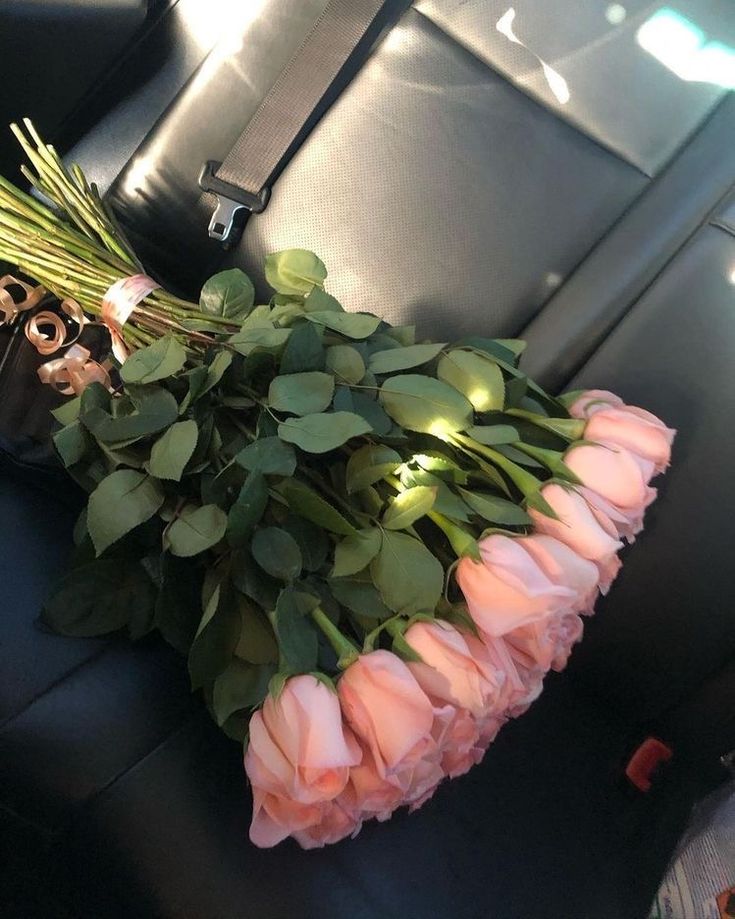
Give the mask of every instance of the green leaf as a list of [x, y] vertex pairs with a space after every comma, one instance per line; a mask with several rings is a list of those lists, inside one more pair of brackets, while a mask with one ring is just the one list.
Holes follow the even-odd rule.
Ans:
[[344, 312], [343, 307], [336, 298], [329, 294], [322, 288], [318, 287], [314, 287], [304, 301], [304, 308], [306, 312], [318, 312], [325, 311]]
[[199, 301], [201, 311], [209, 315], [222, 317], [236, 321], [244, 319], [250, 312], [254, 304], [255, 292], [252, 282], [244, 272], [237, 268], [232, 268], [218, 273], [207, 280], [202, 289]]
[[181, 379], [186, 380], [188, 387], [187, 392], [179, 405], [178, 414], [181, 415], [185, 414], [188, 410], [201, 395], [207, 379], [207, 368], [203, 366], [197, 366], [181, 375]]
[[302, 569], [302, 557], [297, 543], [289, 533], [279, 527], [266, 527], [257, 530], [252, 538], [251, 550], [254, 559], [266, 573], [282, 581], [291, 582], [298, 577]]
[[253, 600], [265, 611], [272, 611], [275, 607], [281, 587], [280, 583], [262, 570], [256, 563], [247, 549], [241, 548], [233, 552], [230, 573], [234, 586], [243, 594]]
[[237, 657], [254, 664], [275, 663], [278, 659], [278, 647], [272, 627], [264, 613], [247, 600], [244, 596], [240, 595], [237, 599], [242, 621], [242, 631], [235, 652]]
[[373, 559], [379, 551], [382, 543], [382, 535], [380, 530], [374, 527], [369, 529], [361, 530], [353, 536], [346, 537], [336, 544], [334, 555], [334, 566], [330, 578], [337, 578], [351, 575], [363, 570]]
[[428, 377], [412, 374], [389, 377], [381, 387], [379, 398], [390, 417], [400, 425], [410, 430], [437, 435], [465, 430], [472, 423], [472, 406], [464, 396], [445, 383]]
[[315, 491], [304, 484], [294, 479], [286, 479], [278, 485], [277, 490], [287, 502], [292, 512], [333, 533], [340, 535], [353, 535], [357, 533], [356, 528], [338, 511]]
[[162, 581], [156, 601], [154, 623], [166, 641], [182, 654], [187, 654], [194, 638], [201, 616], [201, 608], [200, 597], [202, 585], [202, 569], [186, 560], [176, 558], [165, 552], [161, 557], [161, 569]]
[[307, 313], [306, 318], [310, 321], [326, 327], [349, 338], [356, 339], [364, 339], [373, 334], [380, 324], [380, 318], [368, 313], [360, 313], [338, 312], [327, 310]]
[[402, 464], [402, 457], [394, 450], [384, 445], [365, 445], [354, 452], [349, 459], [346, 468], [346, 486], [349, 493], [359, 491], [393, 473]]
[[298, 545], [301, 552], [304, 570], [316, 572], [324, 563], [331, 547], [330, 541], [322, 527], [298, 516], [290, 516], [281, 526], [292, 536]]
[[341, 381], [352, 384], [357, 384], [364, 377], [366, 369], [364, 361], [359, 352], [354, 347], [347, 345], [333, 345], [326, 350], [326, 369]]
[[427, 486], [417, 486], [408, 489], [398, 494], [389, 506], [383, 516], [382, 525], [386, 528], [392, 530], [405, 529], [410, 526], [418, 519], [426, 514], [434, 505], [438, 489]]
[[509, 409], [520, 406], [526, 396], [527, 391], [529, 387], [529, 381], [527, 377], [523, 376], [519, 376], [508, 381], [506, 385], [506, 401]]
[[531, 519], [523, 508], [506, 499], [485, 493], [467, 490], [459, 488], [460, 493], [465, 501], [472, 509], [477, 514], [490, 522], [508, 526], [522, 526], [531, 524]]
[[395, 612], [406, 616], [421, 612], [432, 613], [441, 596], [444, 582], [444, 568], [422, 542], [404, 533], [385, 531], [380, 551], [371, 564], [370, 569], [373, 580], [387, 606]]
[[275, 410], [302, 416], [322, 412], [330, 405], [334, 391], [334, 377], [329, 374], [321, 372], [306, 372], [277, 376], [271, 382], [268, 394], [268, 405]]
[[83, 401], [80, 420], [98, 441], [112, 446], [119, 445], [128, 445], [144, 437], [160, 432], [178, 419], [178, 406], [172, 394], [160, 387], [135, 387], [131, 385], [128, 390], [136, 398], [137, 410], [129, 414], [113, 417], [97, 404], [87, 409]]
[[276, 328], [260, 326], [250, 328], [245, 328], [228, 339], [229, 343], [238, 353], [247, 356], [257, 350], [262, 350], [275, 353], [286, 343], [291, 333], [291, 328]]
[[166, 335], [151, 344], [132, 353], [127, 359], [120, 369], [120, 376], [124, 383], [134, 383], [145, 384], [164, 379], [173, 375], [183, 368], [186, 362], [186, 352], [184, 348], [173, 335]]
[[262, 472], [256, 469], [250, 472], [241, 488], [237, 499], [230, 508], [227, 520], [227, 536], [229, 544], [234, 547], [245, 545], [252, 530], [262, 517], [265, 511], [268, 501], [268, 487]]
[[196, 634], [189, 653], [188, 667], [193, 690], [197, 689], [214, 679], [227, 668], [232, 658], [240, 636], [242, 626], [240, 613], [232, 589], [226, 584], [217, 584], [209, 597]]
[[415, 343], [416, 326], [411, 324], [402, 326], [393, 326], [385, 329], [385, 334], [397, 341], [401, 346], [413, 346]]
[[307, 250], [295, 248], [268, 255], [265, 260], [265, 276], [269, 285], [279, 293], [290, 295], [308, 295], [314, 287], [322, 287], [327, 274], [327, 269], [318, 257], [313, 253]]
[[280, 361], [280, 373], [287, 374], [309, 371], [320, 371], [324, 369], [325, 363], [325, 356], [321, 329], [308, 322], [302, 322], [294, 325]]
[[364, 392], [352, 390], [347, 386], [339, 386], [333, 400], [333, 406], [336, 411], [347, 411], [361, 416], [371, 425], [373, 433], [377, 435], [387, 435], [393, 427], [393, 423], [377, 400]]
[[348, 577], [331, 578], [328, 583], [334, 597], [340, 604], [359, 616], [364, 616], [372, 619], [383, 620], [391, 617], [394, 613], [386, 606], [372, 580], [368, 571], [364, 571]]
[[440, 359], [437, 369], [437, 376], [465, 395], [469, 400], [476, 411], [483, 412], [502, 409], [505, 396], [505, 386], [502, 373], [497, 364], [478, 353], [468, 351], [452, 350]]
[[534, 469], [544, 469], [544, 464], [532, 456], [525, 453], [510, 445], [505, 444], [497, 445], [497, 452], [518, 465], [525, 466]]
[[230, 366], [232, 362], [233, 356], [230, 351], [219, 351], [212, 360], [206, 369], [207, 372], [206, 379], [199, 394], [202, 395], [210, 390], [220, 382], [224, 374]]
[[52, 439], [57, 452], [65, 467], [73, 465], [82, 459], [91, 445], [91, 441], [87, 432], [79, 420], [75, 420], [54, 434]]
[[505, 363], [512, 366], [516, 359], [516, 352], [501, 342], [506, 340], [497, 340], [476, 336], [470, 336], [456, 343], [456, 347], [469, 348], [482, 352], [501, 362], [501, 367]]
[[499, 345], [512, 353], [516, 359], [520, 357], [526, 349], [527, 343], [521, 339], [495, 339], [494, 341]]
[[281, 670], [293, 674], [308, 672], [317, 669], [318, 639], [316, 628], [312, 623], [309, 614], [319, 603], [319, 598], [288, 585], [280, 594], [272, 619], [278, 642], [281, 658]]
[[517, 442], [520, 438], [518, 430], [510, 425], [498, 424], [486, 426], [472, 426], [466, 431], [467, 435], [479, 443], [489, 446], [494, 446], [500, 444], [508, 444]]
[[59, 634], [77, 637], [89, 637], [111, 633], [127, 627], [132, 637], [138, 638], [147, 633], [152, 627], [156, 589], [149, 576], [138, 562], [121, 563], [120, 559], [99, 559], [74, 569], [63, 576], [56, 585], [50, 597], [45, 601], [42, 613], [43, 622]]
[[125, 469], [114, 472], [102, 480], [90, 496], [88, 506], [87, 525], [97, 556], [127, 533], [154, 515], [162, 505], [165, 497], [164, 492], [159, 481], [136, 470]]
[[240, 710], [253, 708], [261, 703], [267, 695], [269, 682], [276, 669], [273, 665], [256, 665], [235, 658], [215, 680], [212, 695], [212, 709], [218, 725], [222, 727], [231, 715]]
[[149, 464], [149, 470], [151, 474], [160, 479], [180, 481], [185, 467], [192, 455], [196, 446], [198, 438], [198, 428], [196, 422], [191, 419], [173, 424], [155, 443], [152, 447]]
[[81, 407], [81, 396], [66, 400], [64, 403], [51, 411], [54, 418], [62, 425], [69, 425], [78, 419]]
[[361, 416], [348, 412], [310, 414], [282, 422], [278, 426], [278, 436], [283, 440], [295, 444], [307, 452], [318, 454], [328, 452], [346, 443], [353, 438], [370, 432], [372, 428]]
[[234, 457], [234, 462], [250, 471], [258, 471], [265, 475], [272, 475], [289, 476], [293, 475], [297, 465], [296, 455], [291, 445], [285, 443], [276, 436], [259, 438], [241, 451]]
[[468, 473], [459, 466], [455, 461], [444, 455], [436, 451], [428, 451], [425, 453], [418, 453], [413, 455], [411, 459], [424, 470], [430, 472], [443, 473], [445, 477], [455, 482], [459, 482], [463, 484], [467, 481]]
[[224, 537], [228, 521], [227, 515], [216, 504], [207, 504], [200, 506], [186, 505], [167, 529], [165, 537], [166, 546], [175, 557], [191, 557], [205, 551], [215, 545]]
[[368, 366], [371, 372], [375, 374], [385, 374], [407, 369], [424, 364], [435, 358], [447, 344], [445, 343], [431, 343], [414, 345], [376, 352], [371, 355]]

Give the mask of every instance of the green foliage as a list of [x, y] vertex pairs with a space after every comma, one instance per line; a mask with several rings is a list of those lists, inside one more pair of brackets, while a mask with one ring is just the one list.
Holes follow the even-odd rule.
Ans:
[[389, 350], [376, 352], [371, 355], [368, 366], [371, 372], [377, 375], [390, 373], [415, 367], [427, 363], [435, 358], [441, 351], [447, 343], [432, 343], [430, 344], [421, 344], [395, 348]]
[[351, 575], [363, 570], [375, 557], [380, 550], [382, 542], [381, 530], [376, 527], [358, 531], [355, 535], [345, 537], [335, 546], [334, 559], [334, 566], [330, 576], [336, 578]]
[[282, 482], [278, 490], [294, 513], [316, 524], [333, 533], [343, 535], [354, 535], [356, 531], [354, 526], [330, 503], [323, 498], [314, 490], [295, 479]]
[[167, 335], [150, 345], [134, 352], [125, 362], [120, 371], [120, 376], [124, 383], [149, 383], [164, 379], [179, 371], [186, 364], [186, 354], [185, 350], [178, 340], [171, 335]]
[[291, 249], [272, 254], [266, 257], [265, 264], [265, 274], [268, 284], [280, 294], [293, 295], [307, 295], [316, 287], [321, 287], [327, 275], [326, 267], [314, 253], [301, 249]]
[[405, 615], [433, 611], [441, 595], [444, 581], [443, 566], [422, 542], [410, 535], [397, 532], [384, 531], [381, 549], [370, 565], [372, 578], [385, 604], [393, 611]]
[[334, 677], [336, 660], [349, 661], [365, 642], [410, 654], [401, 633], [412, 616], [436, 614], [471, 628], [466, 613], [442, 599], [451, 547], [473, 546], [487, 526], [529, 528], [528, 507], [550, 512], [538, 490], [552, 475], [564, 477], [563, 449], [582, 430], [579, 422], [516, 368], [521, 342], [471, 338], [454, 345], [415, 342], [414, 326], [392, 328], [371, 314], [347, 312], [323, 287], [327, 269], [311, 252], [291, 250], [268, 257], [265, 276], [276, 292], [267, 304], [256, 305], [253, 285], [238, 268], [218, 273], [204, 285], [196, 315], [181, 322], [216, 334], [211, 345], [168, 335], [134, 353], [123, 365], [115, 394], [96, 383], [56, 411], [55, 447], [64, 465], [91, 496], [76, 528], [75, 565], [44, 604], [43, 621], [64, 634], [90, 636], [122, 631], [137, 639], [154, 629], [187, 658], [192, 686], [201, 689], [216, 721], [229, 736], [243, 739], [252, 710], [292, 674], [325, 671]]
[[351, 493], [361, 490], [381, 480], [387, 475], [394, 473], [402, 461], [400, 454], [390, 447], [379, 445], [365, 445], [354, 452], [348, 460], [346, 470], [346, 479], [347, 491]]
[[407, 489], [396, 496], [383, 515], [382, 525], [387, 529], [394, 530], [406, 529], [431, 510], [436, 500], [438, 488], [434, 487], [418, 485]]
[[42, 615], [44, 623], [62, 635], [86, 637], [108, 634], [125, 628], [134, 640], [141, 637], [152, 628], [156, 596], [155, 586], [142, 566], [137, 563], [121, 563], [120, 559], [98, 559], [74, 569], [62, 577], [44, 604]]
[[363, 378], [366, 371], [365, 363], [361, 354], [357, 349], [349, 345], [333, 345], [326, 350], [326, 368], [337, 380], [352, 384], [358, 384]]
[[252, 540], [251, 549], [253, 557], [263, 570], [273, 577], [290, 583], [300, 575], [303, 564], [301, 553], [296, 540], [287, 531], [277, 527], [266, 527], [256, 530]]
[[193, 453], [197, 443], [199, 431], [196, 423], [193, 419], [175, 423], [152, 445], [148, 469], [155, 478], [180, 481], [185, 468]]
[[443, 382], [422, 375], [408, 374], [388, 378], [383, 384], [380, 391], [380, 400], [389, 416], [401, 426], [410, 430], [435, 435], [441, 435], [464, 430], [472, 424], [472, 404], [455, 389]]
[[481, 413], [502, 409], [505, 396], [505, 386], [502, 373], [498, 365], [483, 355], [470, 351], [452, 350], [440, 359], [437, 369], [437, 375], [467, 397], [476, 411]]
[[373, 428], [359, 415], [349, 412], [337, 411], [339, 412], [307, 414], [299, 418], [289, 419], [278, 424], [278, 436], [283, 440], [296, 445], [308, 453], [321, 454], [338, 448], [353, 438], [369, 433]]
[[153, 477], [133, 469], [124, 469], [114, 472], [102, 480], [90, 496], [88, 505], [87, 526], [98, 557], [106, 549], [129, 532], [152, 517], [163, 504], [165, 496], [161, 483]]
[[334, 391], [334, 377], [326, 373], [316, 371], [289, 374], [275, 377], [270, 384], [268, 395], [268, 404], [275, 411], [286, 412], [301, 416], [322, 412], [330, 405]]
[[204, 284], [200, 296], [200, 307], [203, 313], [236, 321], [245, 319], [252, 309], [254, 303], [255, 293], [253, 284], [246, 274], [239, 269], [235, 268], [220, 272], [212, 277]]
[[305, 316], [309, 321], [323, 326], [348, 338], [355, 339], [366, 339], [376, 330], [380, 323], [380, 318], [366, 313], [356, 313], [338, 312], [331, 310], [310, 312]]
[[214, 546], [224, 537], [228, 524], [227, 514], [215, 504], [207, 504], [202, 506], [188, 505], [183, 507], [166, 531], [164, 540], [165, 546], [175, 557], [191, 557], [199, 554]]

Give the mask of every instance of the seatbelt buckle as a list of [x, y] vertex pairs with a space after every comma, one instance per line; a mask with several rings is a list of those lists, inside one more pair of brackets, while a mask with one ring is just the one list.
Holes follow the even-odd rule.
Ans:
[[219, 241], [229, 247], [235, 240], [233, 229], [241, 232], [242, 226], [237, 227], [239, 212], [261, 213], [266, 209], [270, 196], [270, 188], [266, 187], [256, 194], [251, 193], [218, 178], [216, 172], [222, 164], [218, 161], [210, 160], [203, 165], [199, 178], [199, 185], [202, 190], [216, 196], [217, 203], [209, 224], [208, 231], [210, 237]]

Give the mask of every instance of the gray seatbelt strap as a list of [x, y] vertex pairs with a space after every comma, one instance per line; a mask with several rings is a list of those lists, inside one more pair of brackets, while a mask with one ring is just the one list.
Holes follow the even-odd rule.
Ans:
[[209, 225], [209, 236], [227, 243], [236, 215], [243, 209], [252, 213], [261, 213], [267, 204], [272, 179], [334, 82], [385, 5], [386, 0], [330, 0], [326, 7], [284, 69], [223, 162], [209, 161], [204, 166], [199, 180], [200, 188], [217, 196], [217, 204]]

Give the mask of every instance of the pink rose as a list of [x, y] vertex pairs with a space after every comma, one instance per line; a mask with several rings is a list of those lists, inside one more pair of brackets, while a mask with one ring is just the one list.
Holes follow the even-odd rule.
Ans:
[[440, 750], [433, 735], [436, 730], [434, 707], [404, 662], [388, 651], [378, 650], [362, 656], [345, 671], [338, 683], [338, 692], [344, 716], [362, 744], [370, 750], [377, 774], [383, 779], [397, 782], [403, 793], [403, 802], [411, 804], [425, 799], [443, 777], [440, 765]]
[[481, 563], [466, 557], [460, 559], [455, 576], [466, 600], [471, 617], [481, 631], [493, 636], [500, 636], [521, 625], [544, 618], [550, 614], [568, 607], [574, 596], [573, 590], [561, 584], [553, 583], [532, 556], [517, 539], [494, 533], [480, 542]]
[[511, 647], [504, 637], [494, 637], [484, 634], [483, 643], [494, 666], [505, 675], [501, 697], [500, 707], [503, 713], [499, 718], [489, 718], [481, 733], [481, 738], [486, 746], [493, 740], [505, 720], [522, 715], [538, 697], [543, 689], [543, 674], [538, 667], [526, 667], [520, 659], [514, 658]]
[[416, 622], [405, 632], [404, 639], [423, 658], [422, 662], [409, 662], [408, 667], [437, 710], [443, 707], [445, 723], [440, 736], [434, 735], [442, 753], [441, 765], [447, 775], [455, 777], [464, 773], [481, 760], [487, 745], [496, 734], [504, 714], [502, 690], [506, 675], [496, 669], [484, 644], [474, 636], [461, 633], [449, 623], [436, 620], [432, 622]]
[[381, 821], [387, 820], [395, 809], [403, 803], [404, 792], [400, 780], [395, 776], [380, 775], [369, 747], [364, 746], [362, 761], [351, 769], [349, 783], [338, 800], [341, 805], [358, 820], [366, 820], [374, 817]]
[[571, 608], [575, 613], [592, 614], [598, 591], [599, 573], [596, 565], [591, 561], [583, 557], [557, 538], [540, 533], [534, 533], [529, 536], [520, 537], [518, 541], [533, 558], [552, 582], [569, 588], [575, 593]]
[[570, 414], [574, 417], [588, 420], [583, 437], [588, 440], [600, 441], [624, 447], [636, 455], [653, 463], [655, 473], [662, 473], [670, 464], [671, 446], [676, 432], [651, 413], [639, 407], [626, 405], [610, 392], [592, 390], [580, 396], [570, 408]]
[[565, 668], [574, 644], [581, 640], [583, 629], [582, 621], [579, 615], [571, 612], [563, 615], [557, 615], [543, 623], [533, 623], [519, 628], [505, 636], [512, 658], [527, 671], [538, 670], [542, 676], [551, 669], [559, 671]]
[[342, 806], [339, 801], [333, 801], [324, 806], [319, 822], [301, 830], [295, 830], [292, 834], [303, 849], [321, 848], [328, 844], [335, 843], [350, 835], [354, 837], [359, 831], [361, 827], [361, 820], [357, 819], [350, 811]]
[[647, 485], [654, 471], [654, 462], [638, 456], [621, 447], [609, 444], [585, 444], [571, 447], [564, 456], [565, 463], [577, 476], [585, 487], [580, 491], [593, 509], [606, 515], [615, 526], [618, 534], [632, 540], [643, 527], [644, 512], [656, 497], [656, 490]]
[[592, 508], [577, 490], [554, 483], [548, 483], [541, 488], [541, 494], [558, 516], [557, 520], [533, 508], [528, 510], [538, 532], [552, 536], [564, 543], [582, 557], [596, 563], [600, 576], [600, 591], [605, 594], [617, 574], [621, 565], [616, 553], [622, 548], [614, 523], [601, 511]]
[[345, 789], [349, 776], [349, 769], [360, 761], [361, 751], [348, 729], [344, 727], [338, 698], [333, 691], [312, 676], [295, 676], [287, 681], [278, 699], [268, 696], [261, 710], [255, 713], [250, 722], [250, 740], [245, 756], [245, 769], [253, 788], [254, 807], [250, 833], [251, 841], [261, 847], [271, 847], [292, 833], [318, 826], [330, 810], [327, 806]]
[[447, 622], [435, 620], [431, 622], [422, 621], [416, 622], [407, 629], [404, 635], [405, 640], [422, 658], [423, 662], [409, 662], [408, 667], [427, 696], [440, 705], [448, 703], [469, 711], [475, 718], [481, 718], [496, 707], [504, 677], [492, 665], [485, 647], [473, 636], [464, 634]]

